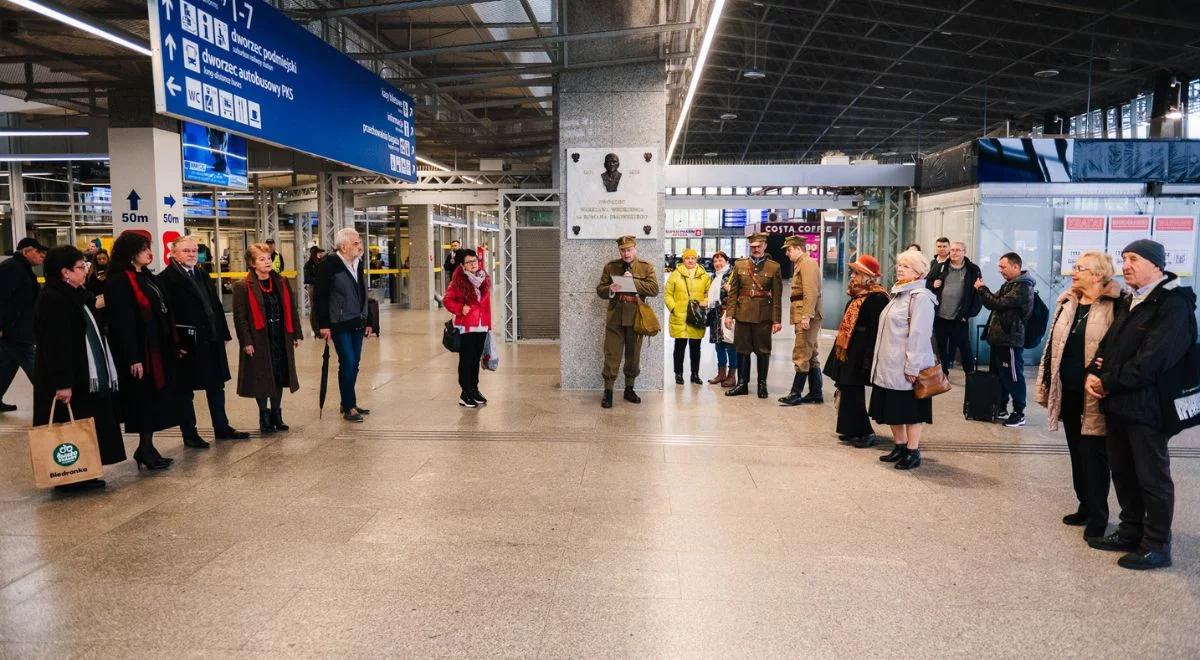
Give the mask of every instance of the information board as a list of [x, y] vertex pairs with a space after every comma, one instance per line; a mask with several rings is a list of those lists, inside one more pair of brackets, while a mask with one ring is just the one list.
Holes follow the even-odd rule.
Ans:
[[245, 138], [220, 130], [184, 121], [181, 133], [183, 164], [183, 181], [188, 183], [245, 190], [248, 186], [247, 145]]
[[1182, 277], [1190, 277], [1194, 274], [1195, 258], [1196, 224], [1197, 220], [1195, 216], [1154, 216], [1153, 238], [1164, 246], [1166, 253], [1166, 270]]
[[346, 56], [262, 0], [148, 0], [157, 112], [237, 133], [256, 140], [296, 150], [351, 166], [410, 181], [416, 181], [414, 106], [413, 99]]
[[1108, 252], [1112, 258], [1116, 271], [1120, 273], [1123, 260], [1122, 251], [1127, 245], [1135, 240], [1149, 238], [1151, 230], [1151, 216], [1111, 216], [1109, 221]]
[[1104, 252], [1106, 247], [1107, 221], [1107, 216], [1075, 215], [1064, 216], [1061, 275], [1071, 275], [1076, 262], [1083, 253], [1089, 251], [1097, 251]]

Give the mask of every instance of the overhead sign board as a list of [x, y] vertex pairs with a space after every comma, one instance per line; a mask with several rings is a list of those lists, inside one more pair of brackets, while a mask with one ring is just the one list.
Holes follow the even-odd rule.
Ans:
[[158, 112], [407, 181], [416, 181], [414, 99], [358, 64], [262, 0], [149, 0], [156, 106]]

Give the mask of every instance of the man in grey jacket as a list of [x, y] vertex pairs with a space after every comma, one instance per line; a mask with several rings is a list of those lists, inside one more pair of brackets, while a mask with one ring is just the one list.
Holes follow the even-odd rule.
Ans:
[[974, 286], [978, 292], [983, 306], [992, 311], [987, 326], [985, 336], [991, 349], [990, 368], [998, 377], [1002, 388], [1002, 409], [1007, 409], [1007, 399], [1011, 397], [1013, 405], [1012, 415], [1002, 416], [998, 421], [1009, 427], [1024, 426], [1026, 422], [1024, 412], [1027, 402], [1023, 355], [1026, 325], [1031, 315], [1034, 302], [1035, 282], [1027, 272], [1023, 270], [1021, 257], [1011, 251], [1000, 258], [998, 268], [1001, 275], [1006, 281], [996, 293], [991, 292], [980, 277], [976, 280]]
[[338, 379], [343, 419], [360, 424], [369, 411], [358, 405], [355, 389], [364, 338], [371, 333], [367, 323], [368, 309], [368, 290], [362, 257], [364, 250], [360, 235], [352, 228], [343, 228], [336, 233], [336, 253], [324, 259], [317, 268], [314, 305], [320, 337], [327, 342], [332, 341], [338, 356]]

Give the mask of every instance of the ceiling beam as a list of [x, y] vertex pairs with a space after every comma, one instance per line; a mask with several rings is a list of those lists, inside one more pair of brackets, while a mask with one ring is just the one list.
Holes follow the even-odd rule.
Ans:
[[538, 86], [553, 86], [555, 79], [553, 75], [533, 78], [523, 79], [517, 79], [510, 81], [465, 84], [456, 86], [445, 86], [438, 88], [442, 93], [453, 94], [483, 91], [488, 90], [512, 88], [524, 88]]
[[406, 60], [458, 53], [480, 52], [529, 47], [539, 47], [544, 45], [578, 41], [625, 38], [696, 29], [693, 22], [663, 24], [599, 31], [502, 40], [478, 43], [471, 43], [411, 50], [377, 53], [348, 53], [349, 57], [359, 60], [386, 59], [401, 59]]
[[470, 103], [465, 103], [461, 104], [464, 109], [470, 110], [500, 107], [513, 107], [531, 105], [539, 105], [543, 103], [553, 103], [555, 100], [554, 96], [546, 96], [542, 97], [521, 97], [494, 99]]
[[380, 14], [428, 9], [494, 2], [499, 0], [407, 0], [398, 2], [385, 2], [373, 4], [317, 10], [295, 10], [286, 12], [293, 15], [309, 18], [327, 18], [357, 16]]
[[[503, 22], [481, 22], [477, 23], [448, 21], [424, 21], [420, 20], [404, 21], [393, 21], [380, 21], [371, 25], [372, 29], [389, 30], [408, 30], [421, 31], [425, 30], [438, 31], [454, 31], [468, 29], [494, 29], [498, 30], [527, 29], [532, 27], [530, 23], [525, 21]], [[544, 23], [537, 23], [539, 27], [550, 28], [552, 24]]]

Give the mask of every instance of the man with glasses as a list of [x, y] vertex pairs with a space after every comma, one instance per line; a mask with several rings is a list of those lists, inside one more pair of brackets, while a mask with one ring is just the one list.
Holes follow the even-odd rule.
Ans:
[[[966, 248], [965, 243], [958, 241], [950, 244], [947, 261], [936, 267], [938, 274], [929, 285], [938, 299], [938, 308], [934, 324], [934, 338], [944, 371], [948, 375], [956, 353], [961, 354], [962, 367], [966, 374], [972, 373], [976, 368], [975, 358], [969, 338], [971, 321], [981, 311], [982, 301], [973, 285], [982, 275], [980, 268], [965, 256]], [[939, 253], [942, 247], [939, 239]]]

